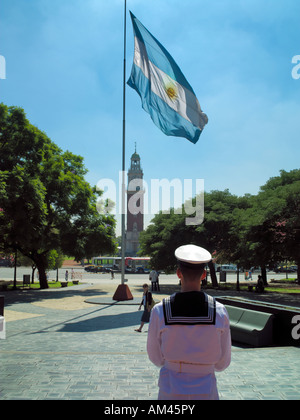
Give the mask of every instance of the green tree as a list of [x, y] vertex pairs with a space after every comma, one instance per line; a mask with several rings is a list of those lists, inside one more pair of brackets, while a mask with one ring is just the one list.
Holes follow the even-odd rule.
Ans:
[[183, 214], [175, 214], [174, 209], [170, 209], [169, 214], [165, 214], [161, 212], [155, 216], [148, 227], [140, 236], [140, 255], [147, 255], [151, 257], [151, 266], [157, 270], [163, 270], [167, 272], [174, 272], [176, 265], [176, 259], [174, 255], [175, 249], [189, 239], [190, 244], [192, 240], [191, 237], [193, 233], [193, 227], [184, 225], [186, 216], [183, 210]]
[[29, 122], [24, 112], [21, 108], [0, 105], [0, 249], [13, 251], [18, 250], [24, 255], [32, 259], [38, 268], [41, 288], [48, 288], [45, 270], [47, 266], [47, 256], [51, 250], [59, 250], [68, 255], [74, 255], [75, 259], [79, 260], [85, 257], [89, 258], [100, 252], [115, 252], [115, 219], [108, 215], [99, 215], [96, 208], [97, 200], [97, 190], [91, 188], [84, 178], [87, 171], [83, 163], [83, 158], [68, 151], [64, 152], [41, 131]]
[[[159, 269], [169, 270], [173, 269], [176, 264], [176, 260], [174, 256], [174, 251], [178, 246], [189, 243], [198, 245], [208, 249], [217, 256], [220, 262], [229, 260], [234, 261], [230, 258], [235, 258], [237, 238], [236, 230], [232, 229], [233, 221], [233, 212], [238, 208], [243, 208], [247, 205], [247, 201], [231, 194], [228, 190], [223, 191], [213, 191], [209, 193], [205, 193], [205, 215], [203, 223], [198, 226], [186, 226], [186, 220], [187, 216], [184, 211], [185, 206], [182, 206], [182, 215], [172, 209], [166, 214], [161, 213], [155, 216], [147, 230], [141, 234], [141, 252], [145, 255], [151, 256], [152, 265]], [[195, 209], [196, 203], [195, 198], [192, 203]]]
[[271, 178], [264, 186], [262, 186], [253, 206], [253, 214], [255, 214], [255, 222], [250, 229], [248, 237], [252, 241], [254, 250], [257, 260], [263, 266], [267, 263], [286, 260], [290, 260], [295, 261], [298, 266], [298, 280], [300, 283], [300, 170], [293, 170], [289, 172], [282, 170], [279, 176]]
[[159, 269], [170, 270], [175, 266], [174, 249], [184, 243], [190, 243], [202, 246], [210, 250], [217, 258], [217, 262], [232, 262], [241, 267], [249, 268], [255, 265], [261, 266], [264, 280], [266, 281], [266, 265], [287, 259], [295, 261], [298, 266], [298, 278], [300, 282], [300, 170], [294, 170], [289, 172], [281, 171], [280, 176], [272, 178], [262, 187], [257, 195], [247, 195], [240, 197], [231, 194], [228, 190], [222, 191], [212, 191], [205, 194], [205, 203], [204, 222], [198, 226], [185, 226], [185, 220], [187, 216], [184, 212], [184, 206], [182, 214], [176, 214], [172, 208], [169, 215], [161, 213], [155, 216], [147, 230], [141, 235], [141, 253], [151, 256], [153, 265]]

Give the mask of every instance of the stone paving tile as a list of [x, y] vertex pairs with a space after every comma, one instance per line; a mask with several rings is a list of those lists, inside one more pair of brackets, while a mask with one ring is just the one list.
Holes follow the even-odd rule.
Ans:
[[[226, 371], [219, 375], [222, 384], [222, 374], [224, 378], [229, 377], [231, 384], [244, 400], [250, 396], [251, 398], [254, 394], [260, 399], [285, 399], [289, 396], [297, 397], [300, 401], [300, 358], [300, 348], [285, 348], [252, 349], [240, 351], [233, 351], [232, 364]], [[238, 370], [235, 369], [238, 365]]]
[[[83, 309], [64, 311], [41, 307], [26, 302], [9, 306], [11, 311], [25, 312], [43, 316], [7, 322], [7, 340], [0, 340], [0, 400], [16, 400], [20, 399], [81, 400], [95, 399], [102, 400], [156, 400], [158, 391], [157, 385], [159, 370], [149, 362], [146, 352], [147, 333], [138, 334], [133, 331], [140, 323], [141, 313], [133, 306], [107, 305], [101, 306], [93, 305]], [[288, 347], [284, 348], [242, 349], [234, 347], [232, 354], [232, 363], [225, 372], [217, 373], [218, 386], [221, 399], [228, 400], [266, 399], [285, 400], [300, 399], [300, 348]]]

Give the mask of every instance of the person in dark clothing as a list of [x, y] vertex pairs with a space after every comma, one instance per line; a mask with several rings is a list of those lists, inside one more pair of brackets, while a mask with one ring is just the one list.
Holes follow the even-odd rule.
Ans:
[[143, 298], [139, 307], [140, 311], [143, 304], [144, 308], [144, 311], [142, 315], [140, 328], [134, 330], [137, 332], [142, 332], [142, 329], [145, 323], [149, 323], [150, 317], [152, 299], [152, 295], [150, 291], [148, 289], [148, 285], [144, 283], [143, 288], [144, 292], [143, 294]]

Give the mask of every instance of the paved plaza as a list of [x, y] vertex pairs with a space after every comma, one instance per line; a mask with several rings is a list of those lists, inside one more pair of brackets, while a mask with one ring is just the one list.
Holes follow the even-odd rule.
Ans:
[[[127, 304], [114, 303], [104, 283], [95, 285], [88, 284], [61, 289], [41, 291], [28, 290], [5, 293], [6, 340], [0, 340], [0, 400], [26, 399], [33, 400], [57, 399], [70, 400], [155, 400], [157, 396], [157, 385], [159, 370], [148, 361], [146, 350], [147, 328], [140, 334], [133, 331], [140, 324], [141, 312], [137, 311], [141, 295], [139, 286], [133, 287], [135, 300]], [[232, 347], [232, 364], [225, 372], [217, 373], [218, 386], [221, 400], [271, 399], [276, 400], [300, 400], [300, 347], [263, 348], [259, 349]], [[102, 304], [85, 303], [97, 299], [102, 300]], [[118, 285], [118, 281], [114, 281], [114, 286]]]

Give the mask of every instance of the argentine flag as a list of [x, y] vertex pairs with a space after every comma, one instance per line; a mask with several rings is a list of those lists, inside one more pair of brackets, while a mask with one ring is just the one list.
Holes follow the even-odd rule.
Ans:
[[154, 123], [167, 135], [187, 138], [193, 143], [197, 142], [204, 127], [208, 123], [208, 118], [202, 111], [199, 103], [192, 88], [187, 81], [180, 69], [166, 49], [162, 46], [130, 11], [132, 21], [135, 39], [135, 45], [134, 60], [131, 75], [127, 83], [131, 87], [137, 91], [141, 98], [143, 109], [149, 113]]

